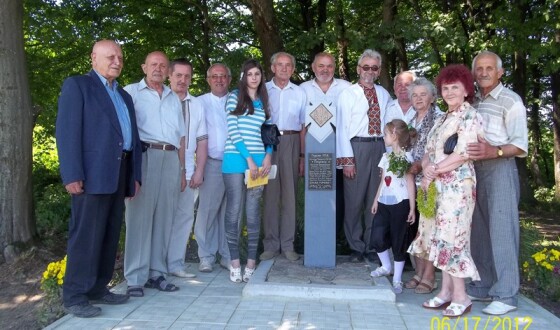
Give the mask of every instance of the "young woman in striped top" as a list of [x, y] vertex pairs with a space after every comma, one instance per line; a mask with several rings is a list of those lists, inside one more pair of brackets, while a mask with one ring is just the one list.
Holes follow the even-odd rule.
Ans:
[[[256, 260], [261, 220], [259, 203], [263, 190], [263, 186], [247, 189], [244, 180], [245, 171], [249, 169], [250, 177], [265, 176], [270, 172], [272, 147], [264, 147], [261, 136], [261, 126], [270, 116], [268, 105], [268, 99], [262, 67], [257, 61], [251, 59], [244, 62], [238, 88], [232, 92], [228, 98], [226, 105], [228, 132], [224, 154], [222, 169], [227, 198], [225, 222], [227, 240], [231, 255], [230, 280], [237, 283], [246, 282], [251, 278], [256, 267]], [[247, 263], [242, 277], [241, 268], [239, 256], [239, 224], [241, 217], [244, 204], [247, 221], [248, 247]]]

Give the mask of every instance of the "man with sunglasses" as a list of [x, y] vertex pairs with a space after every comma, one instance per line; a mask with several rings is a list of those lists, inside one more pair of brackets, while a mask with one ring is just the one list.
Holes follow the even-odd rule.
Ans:
[[[344, 177], [343, 182], [345, 201], [344, 230], [351, 252], [351, 262], [361, 262], [370, 245], [369, 241], [373, 217], [369, 209], [372, 204], [380, 182], [379, 162], [385, 150], [383, 138], [384, 125], [392, 119], [403, 117], [395, 109], [391, 110], [386, 107], [391, 100], [389, 93], [381, 86], [374, 83], [379, 76], [382, 62], [381, 55], [376, 51], [367, 48], [359, 59], [357, 69], [359, 81], [341, 92], [338, 99], [336, 144], [337, 166], [342, 166]], [[375, 260], [375, 253], [370, 252], [365, 255], [369, 261]], [[364, 223], [365, 229], [362, 224], [362, 215]]]

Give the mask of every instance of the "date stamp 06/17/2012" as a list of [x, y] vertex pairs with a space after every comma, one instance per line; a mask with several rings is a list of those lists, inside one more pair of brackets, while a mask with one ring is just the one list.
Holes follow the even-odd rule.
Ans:
[[455, 318], [443, 317], [437, 316], [439, 317], [432, 317], [430, 326], [430, 330], [479, 330], [529, 330], [533, 321], [532, 317], [527, 316], [523, 317], [495, 316], [479, 317], [481, 316], [468, 316]]

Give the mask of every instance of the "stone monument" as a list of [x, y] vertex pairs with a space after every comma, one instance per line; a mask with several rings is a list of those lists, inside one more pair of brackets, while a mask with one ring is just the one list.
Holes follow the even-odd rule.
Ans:
[[306, 148], [305, 161], [305, 207], [304, 266], [309, 267], [332, 268], [336, 267], [336, 194], [335, 190], [336, 184], [335, 165], [336, 167], [335, 140], [335, 129], [336, 117], [335, 104], [325, 104], [318, 100], [307, 100], [306, 119], [306, 125], [307, 131], [305, 143]]

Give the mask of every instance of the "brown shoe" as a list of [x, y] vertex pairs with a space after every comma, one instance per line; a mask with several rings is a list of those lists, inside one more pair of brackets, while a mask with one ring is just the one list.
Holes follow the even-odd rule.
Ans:
[[294, 251], [285, 251], [284, 254], [286, 258], [287, 259], [291, 261], [296, 261], [300, 258], [299, 254], [298, 254]]
[[418, 294], [428, 294], [432, 292], [433, 290], [437, 288], [437, 280], [434, 279], [433, 283], [423, 280], [419, 283], [415, 289], [415, 293]]
[[420, 276], [416, 275], [414, 275], [412, 279], [411, 279], [405, 283], [404, 287], [408, 289], [414, 289], [420, 284], [421, 280]]
[[268, 251], [264, 251], [259, 257], [261, 261], [266, 260], [272, 259], [276, 257], [279, 253], [278, 252]]

